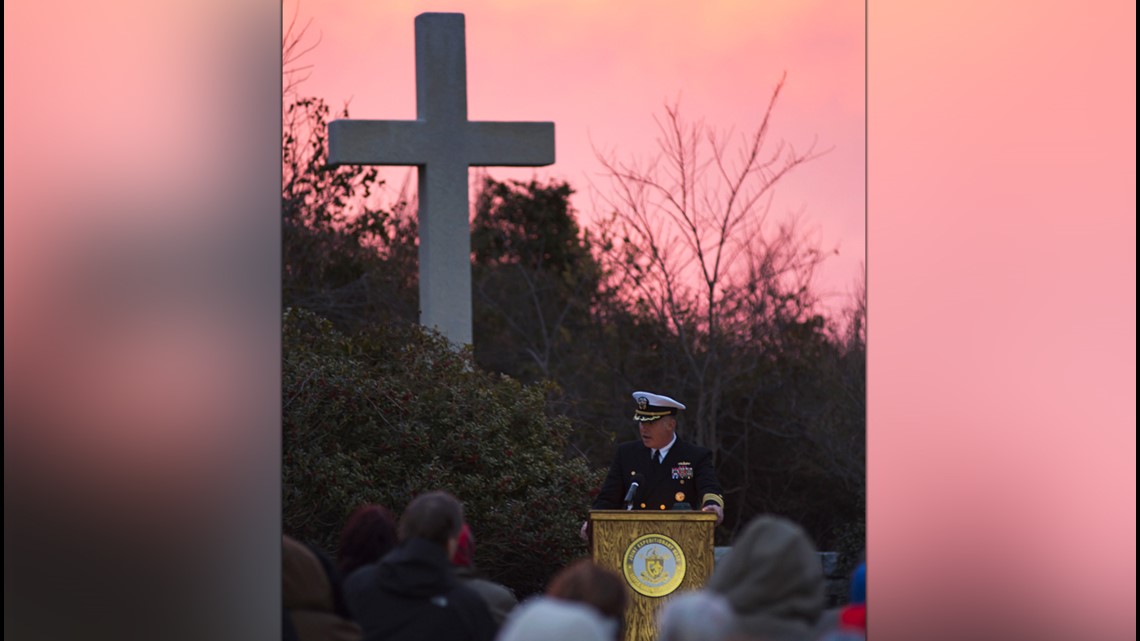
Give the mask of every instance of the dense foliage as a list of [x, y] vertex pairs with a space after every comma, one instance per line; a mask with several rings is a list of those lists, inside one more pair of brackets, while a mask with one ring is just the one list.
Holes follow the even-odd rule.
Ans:
[[289, 533], [335, 551], [336, 537], [351, 511], [363, 503], [381, 503], [398, 513], [416, 494], [437, 488], [454, 493], [465, 505], [468, 521], [477, 537], [476, 564], [483, 572], [525, 594], [540, 590], [553, 571], [587, 551], [576, 535], [590, 491], [600, 480], [583, 459], [564, 457], [569, 422], [547, 413], [543, 386], [529, 386], [472, 366], [469, 354], [452, 351], [445, 339], [411, 324], [383, 324], [351, 337], [334, 330], [330, 322], [304, 310], [288, 309], [284, 316], [284, 528]]

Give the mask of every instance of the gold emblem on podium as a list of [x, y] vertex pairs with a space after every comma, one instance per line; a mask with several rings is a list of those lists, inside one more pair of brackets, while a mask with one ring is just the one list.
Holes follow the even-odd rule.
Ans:
[[623, 566], [626, 580], [633, 590], [645, 596], [660, 597], [670, 594], [678, 588], [685, 576], [686, 567], [684, 554], [679, 545], [672, 539], [663, 535], [651, 534], [636, 539], [626, 550]]

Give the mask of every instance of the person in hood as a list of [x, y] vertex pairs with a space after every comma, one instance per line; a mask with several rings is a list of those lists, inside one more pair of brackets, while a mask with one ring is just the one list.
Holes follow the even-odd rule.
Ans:
[[464, 519], [462, 503], [446, 492], [431, 492], [418, 497], [409, 504], [399, 522], [397, 547], [375, 564], [362, 567], [346, 580], [344, 588], [350, 611], [363, 629], [365, 641], [492, 641], [498, 629], [485, 602], [476, 592], [460, 583], [449, 561], [456, 549]]
[[302, 641], [360, 641], [362, 631], [351, 619], [340, 594], [331, 561], [322, 558], [311, 548], [288, 536], [283, 536], [283, 629], [285, 637]]
[[799, 526], [783, 518], [765, 515], [752, 520], [735, 542], [730, 552], [718, 563], [706, 588], [727, 598], [735, 614], [735, 634], [767, 641], [812, 641], [818, 629], [817, 625], [825, 607], [825, 581], [817, 550], [807, 535]]

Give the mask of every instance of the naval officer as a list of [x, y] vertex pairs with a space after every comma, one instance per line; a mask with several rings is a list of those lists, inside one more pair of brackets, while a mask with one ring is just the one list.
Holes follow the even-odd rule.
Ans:
[[[680, 439], [676, 435], [678, 413], [685, 409], [684, 405], [667, 396], [638, 391], [633, 394], [636, 405], [634, 420], [638, 422], [640, 439], [619, 445], [609, 472], [591, 509], [621, 509], [627, 507], [625, 499], [633, 482], [638, 482], [630, 504], [634, 510], [672, 510], [675, 504], [700, 505], [702, 510], [716, 513], [718, 525], [723, 519], [723, 493], [715, 472], [712, 451]], [[588, 523], [582, 526], [581, 535], [586, 538]]]

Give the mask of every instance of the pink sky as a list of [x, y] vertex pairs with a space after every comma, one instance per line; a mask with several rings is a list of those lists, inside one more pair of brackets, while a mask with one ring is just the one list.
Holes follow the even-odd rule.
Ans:
[[[594, 214], [589, 180], [604, 186], [591, 144], [624, 157], [646, 157], [655, 150], [654, 116], [661, 115], [664, 102], [680, 97], [683, 116], [742, 133], [755, 127], [775, 84], [786, 70], [789, 77], [774, 116], [773, 134], [802, 150], [813, 144], [832, 151], [789, 175], [775, 193], [774, 215], [803, 211], [807, 223], [815, 228], [825, 249], [839, 249], [820, 270], [817, 283], [830, 308], [842, 307], [865, 258], [864, 3], [855, 1], [790, 0], [758, 2], [713, 1], [693, 3], [634, 0], [607, 3], [599, 0], [541, 3], [518, 0], [425, 1], [299, 0], [300, 21], [312, 20], [310, 43], [321, 41], [303, 60], [315, 67], [299, 91], [326, 99], [335, 109], [348, 100], [354, 119], [413, 119], [415, 115], [414, 17], [423, 11], [460, 12], [466, 15], [469, 119], [554, 121], [556, 134], [556, 164], [538, 169], [489, 169], [490, 176], [498, 178], [563, 178], [578, 190], [574, 204], [587, 224]], [[383, 174], [398, 183], [407, 172], [395, 168]], [[288, 23], [298, 6], [286, 1], [283, 17]]]

